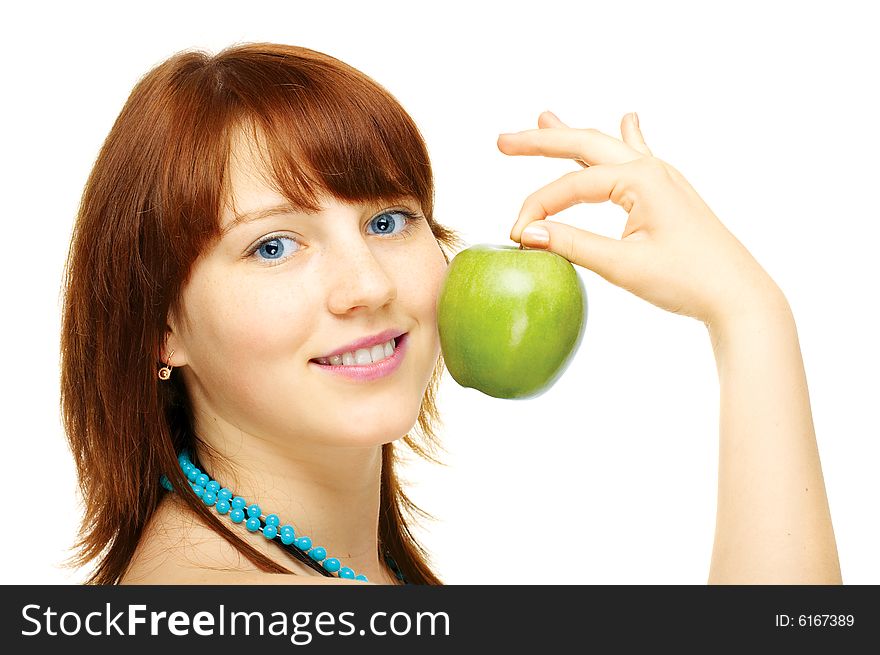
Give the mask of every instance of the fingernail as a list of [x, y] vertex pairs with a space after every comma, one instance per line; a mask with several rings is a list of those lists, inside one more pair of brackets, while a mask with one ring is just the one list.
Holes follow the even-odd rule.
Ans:
[[639, 127], [639, 123], [638, 116], [636, 112], [632, 112], [632, 119], [634, 123], [637, 128]]
[[539, 247], [548, 245], [550, 239], [548, 230], [545, 227], [537, 225], [530, 225], [524, 229], [521, 235], [521, 241], [526, 245]]

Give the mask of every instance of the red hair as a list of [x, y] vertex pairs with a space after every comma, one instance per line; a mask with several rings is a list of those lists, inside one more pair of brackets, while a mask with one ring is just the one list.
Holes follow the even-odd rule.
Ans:
[[[176, 307], [196, 258], [219, 239], [232, 136], [241, 129], [259, 132], [267, 145], [268, 162], [277, 187], [295, 206], [318, 212], [320, 195], [329, 194], [342, 201], [363, 202], [410, 196], [417, 198], [448, 264], [452, 251], [462, 243], [457, 233], [433, 221], [433, 176], [426, 146], [413, 120], [390, 93], [361, 72], [326, 54], [295, 46], [257, 43], [233, 45], [213, 56], [200, 51], [181, 51], [148, 72], [135, 86], [105, 140], [85, 186], [66, 263], [61, 342], [61, 406], [63, 423], [76, 464], [85, 510], [72, 564], [94, 564], [88, 584], [117, 583], [125, 572], [142, 534], [165, 492], [158, 482], [164, 473], [177, 488], [186, 488], [176, 457], [183, 448], [196, 452], [189, 400], [178, 375], [163, 383], [157, 376], [168, 313]], [[408, 499], [395, 473], [397, 443], [383, 445], [379, 526], [380, 553], [387, 548], [411, 583], [440, 584], [410, 527], [411, 519], [428, 516]], [[402, 440], [421, 457], [437, 462], [434, 423], [439, 421], [435, 398], [444, 364], [440, 356], [424, 395], [416, 427], [420, 440], [408, 434]], [[247, 544], [192, 494], [180, 494], [191, 510], [263, 572], [291, 572]]]

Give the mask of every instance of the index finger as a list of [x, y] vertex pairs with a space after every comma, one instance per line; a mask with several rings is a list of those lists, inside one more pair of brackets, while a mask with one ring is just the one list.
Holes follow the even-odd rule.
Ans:
[[610, 200], [629, 212], [632, 207], [633, 201], [628, 192], [631, 184], [629, 167], [612, 166], [591, 166], [585, 169], [569, 173], [539, 189], [526, 198], [510, 234], [510, 239], [520, 243], [522, 232], [528, 224], [536, 220], [542, 220], [578, 203], [600, 203]]
[[509, 155], [536, 155], [556, 158], [579, 159], [589, 165], [625, 163], [638, 158], [643, 154], [621, 141], [592, 128], [578, 129], [563, 127], [549, 127], [499, 135], [497, 145], [502, 152]]

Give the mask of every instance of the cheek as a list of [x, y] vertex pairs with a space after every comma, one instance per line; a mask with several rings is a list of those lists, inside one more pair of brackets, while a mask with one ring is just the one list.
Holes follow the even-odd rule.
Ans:
[[281, 283], [282, 276], [278, 276], [277, 283], [267, 284], [265, 277], [260, 284], [249, 284], [247, 277], [218, 276], [193, 289], [191, 315], [193, 348], [198, 357], [194, 364], [233, 372], [241, 380], [265, 377], [267, 367], [286, 359], [283, 353], [298, 353], [297, 346], [307, 341], [310, 328], [307, 323], [309, 299], [292, 285]]
[[405, 297], [431, 325], [436, 326], [436, 305], [440, 290], [448, 265], [438, 245], [434, 241], [419, 254], [418, 260], [422, 265], [417, 269], [419, 274], [414, 274], [414, 270], [411, 264], [401, 276], [400, 285], [401, 292], [405, 290]]

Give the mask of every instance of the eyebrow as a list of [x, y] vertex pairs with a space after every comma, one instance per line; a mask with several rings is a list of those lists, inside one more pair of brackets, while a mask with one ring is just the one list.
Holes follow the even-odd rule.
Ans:
[[226, 235], [230, 231], [238, 225], [251, 223], [263, 219], [283, 214], [296, 213], [300, 209], [288, 202], [247, 213], [236, 215], [230, 223], [222, 229], [222, 235]]

